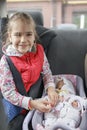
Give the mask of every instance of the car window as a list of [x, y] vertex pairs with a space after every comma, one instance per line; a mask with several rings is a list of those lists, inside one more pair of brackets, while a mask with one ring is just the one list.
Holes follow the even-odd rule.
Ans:
[[62, 29], [79, 29], [77, 28], [82, 29], [87, 28], [87, 0], [6, 0], [8, 1], [4, 0], [2, 0], [6, 2], [6, 7], [7, 11], [6, 9], [8, 15], [11, 16], [14, 12], [19, 11], [23, 11], [28, 13], [30, 11], [40, 11], [42, 13], [43, 17], [44, 26], [49, 28]]

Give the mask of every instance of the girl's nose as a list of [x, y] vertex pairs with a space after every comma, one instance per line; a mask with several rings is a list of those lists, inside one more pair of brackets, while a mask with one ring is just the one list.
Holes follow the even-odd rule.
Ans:
[[21, 36], [21, 42], [26, 42], [26, 38], [23, 34], [23, 36]]

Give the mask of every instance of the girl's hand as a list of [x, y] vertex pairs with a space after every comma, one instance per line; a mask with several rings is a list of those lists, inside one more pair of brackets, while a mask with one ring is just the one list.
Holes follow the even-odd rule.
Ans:
[[31, 108], [39, 110], [41, 112], [49, 112], [51, 109], [52, 108], [48, 100], [44, 99], [40, 98], [42, 99], [30, 100], [30, 104]]
[[50, 103], [52, 106], [53, 107], [57, 104], [58, 100], [58, 96], [57, 92], [56, 92], [54, 87], [49, 87], [48, 90], [48, 96], [50, 100]]

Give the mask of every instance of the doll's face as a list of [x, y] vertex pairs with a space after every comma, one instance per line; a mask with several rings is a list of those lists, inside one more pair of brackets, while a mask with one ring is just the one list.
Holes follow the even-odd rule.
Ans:
[[64, 100], [64, 96], [62, 95], [61, 97], [59, 94], [58, 98], [59, 102], [63, 102]]
[[75, 108], [78, 108], [78, 102], [79, 101], [75, 100], [70, 104]]
[[62, 86], [63, 88], [64, 82], [62, 78], [60, 81], [59, 80], [56, 86], [56, 90], [57, 89], [61, 90]]

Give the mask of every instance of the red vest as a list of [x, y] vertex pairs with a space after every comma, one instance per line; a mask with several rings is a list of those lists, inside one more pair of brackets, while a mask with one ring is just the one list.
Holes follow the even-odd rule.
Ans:
[[43, 47], [39, 44], [37, 44], [37, 50], [34, 54], [34, 52], [29, 52], [22, 56], [21, 57], [13, 56], [10, 57], [12, 61], [18, 70], [21, 74], [25, 89], [27, 90], [25, 91], [29, 91], [29, 90], [31, 86], [32, 85], [37, 81], [40, 75], [41, 70], [42, 71], [44, 59], [44, 52]]

